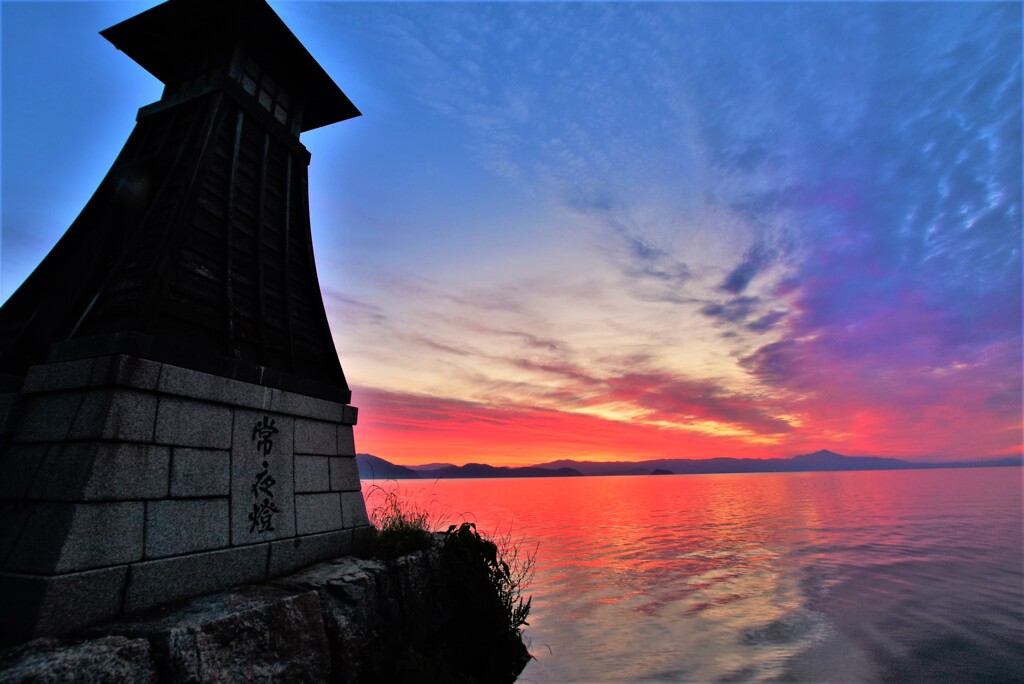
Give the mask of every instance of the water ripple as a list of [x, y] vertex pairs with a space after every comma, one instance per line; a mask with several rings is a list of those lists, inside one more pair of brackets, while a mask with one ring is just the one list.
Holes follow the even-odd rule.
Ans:
[[482, 530], [501, 529], [514, 509], [516, 533], [540, 544], [528, 636], [537, 659], [523, 672], [523, 682], [711, 681], [1024, 681], [1024, 586], [1020, 469], [974, 469], [875, 473], [829, 473], [599, 478], [403, 483], [407, 493], [451, 510], [473, 510]]

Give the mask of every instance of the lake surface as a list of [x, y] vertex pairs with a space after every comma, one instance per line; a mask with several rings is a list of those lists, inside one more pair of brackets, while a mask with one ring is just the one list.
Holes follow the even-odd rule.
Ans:
[[482, 531], [524, 537], [527, 545], [538, 544], [535, 580], [526, 592], [534, 597], [527, 642], [535, 657], [520, 677], [521, 682], [620, 681], [1024, 681], [1024, 575], [1021, 467], [907, 471], [378, 482], [433, 511], [439, 527], [465, 519], [477, 522]]

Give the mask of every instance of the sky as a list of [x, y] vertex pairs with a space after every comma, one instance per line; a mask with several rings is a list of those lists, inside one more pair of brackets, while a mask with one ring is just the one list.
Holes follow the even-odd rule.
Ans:
[[[932, 461], [971, 460], [1022, 452], [1021, 4], [1017, 3], [399, 3], [291, 1], [270, 3], [364, 116], [302, 134], [310, 153], [310, 207], [318, 272], [335, 343], [360, 413], [356, 448], [398, 463], [473, 462], [520, 466], [565, 458], [585, 460], [789, 456], [819, 449]], [[162, 85], [97, 34], [156, 2], [9, 2], [0, 3], [2, 30], [2, 234], [0, 246], [0, 301], [5, 300], [58, 240], [98, 185], [133, 128], [136, 109], [159, 99]]]

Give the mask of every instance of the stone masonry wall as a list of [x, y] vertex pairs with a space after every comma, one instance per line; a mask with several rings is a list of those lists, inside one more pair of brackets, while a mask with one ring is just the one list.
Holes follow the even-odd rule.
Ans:
[[[0, 682], [42, 684], [64, 682], [348, 682], [464, 682], [511, 683], [530, 659], [521, 639], [489, 621], [485, 607], [498, 599], [487, 583], [453, 582], [468, 570], [439, 546], [386, 562], [343, 558], [327, 561], [263, 585], [243, 587], [152, 610], [63, 639], [41, 638], [0, 653]], [[474, 659], [486, 661], [484, 669]]]
[[353, 533], [369, 525], [354, 456], [354, 407], [127, 356], [111, 356], [32, 367], [10, 418], [10, 441], [0, 456], [0, 593], [8, 624], [0, 626], [6, 640], [64, 632], [177, 599], [284, 575], [312, 562], [344, 554], [351, 548]]

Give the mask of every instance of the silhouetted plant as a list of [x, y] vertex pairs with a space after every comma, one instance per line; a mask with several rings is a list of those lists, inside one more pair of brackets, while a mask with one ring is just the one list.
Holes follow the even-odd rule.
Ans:
[[480, 533], [473, 521], [449, 526], [446, 533], [432, 532], [434, 520], [428, 510], [399, 496], [397, 487], [388, 489], [375, 485], [367, 489], [366, 502], [377, 501], [369, 510], [373, 528], [356, 552], [361, 557], [389, 560], [439, 544], [442, 557], [438, 598], [448, 606], [448, 619], [428, 638], [393, 663], [398, 681], [483, 682], [497, 684], [513, 682], [531, 657], [522, 640], [522, 628], [527, 625], [532, 599], [521, 594], [532, 579], [537, 546], [527, 551], [522, 538], [514, 538], [509, 532], [491, 539]]
[[445, 544], [458, 543], [481, 560], [487, 572], [487, 577], [499, 600], [505, 623], [510, 633], [520, 637], [523, 626], [529, 626], [527, 620], [531, 606], [532, 597], [523, 598], [522, 592], [532, 579], [537, 547], [532, 551], [523, 551], [522, 539], [514, 540], [509, 533], [502, 536], [495, 542], [480, 534], [474, 522], [464, 522], [459, 525], [450, 525], [445, 536]]

